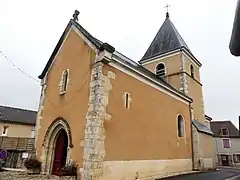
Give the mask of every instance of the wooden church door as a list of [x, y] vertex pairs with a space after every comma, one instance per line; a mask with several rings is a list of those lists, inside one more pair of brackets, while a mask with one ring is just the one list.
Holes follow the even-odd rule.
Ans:
[[55, 152], [53, 164], [52, 174], [58, 175], [58, 173], [59, 169], [63, 167], [65, 164], [66, 163], [67, 149], [68, 140], [66, 132], [63, 130], [61, 130], [60, 134], [58, 136], [57, 141], [56, 139]]

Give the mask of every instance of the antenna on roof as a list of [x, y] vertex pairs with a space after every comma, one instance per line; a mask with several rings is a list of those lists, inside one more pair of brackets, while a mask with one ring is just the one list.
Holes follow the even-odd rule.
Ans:
[[166, 4], [167, 5], [163, 8], [166, 8], [166, 12], [167, 10], [166, 14], [166, 18], [169, 18], [169, 11], [168, 13], [169, 7], [172, 5]]
[[73, 19], [74, 21], [78, 21], [78, 15], [81, 13], [77, 10], [76, 9], [73, 15]]

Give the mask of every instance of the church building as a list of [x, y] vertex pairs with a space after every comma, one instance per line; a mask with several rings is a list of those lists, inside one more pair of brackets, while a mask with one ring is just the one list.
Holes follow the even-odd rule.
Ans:
[[148, 177], [156, 177], [162, 174], [195, 170], [211, 169], [215, 168], [215, 154], [213, 146], [212, 133], [209, 126], [209, 117], [205, 115], [201, 81], [199, 72], [202, 64], [193, 54], [171, 21], [168, 12], [166, 18], [143, 57], [137, 62], [126, 57], [109, 44], [98, 40], [79, 24], [78, 19], [79, 12], [77, 10], [70, 20], [40, 76], [42, 88], [35, 132], [35, 140], [36, 156], [42, 163], [42, 174], [57, 174], [58, 169], [72, 162], [76, 162], [79, 168], [78, 170], [83, 180], [142, 179]]

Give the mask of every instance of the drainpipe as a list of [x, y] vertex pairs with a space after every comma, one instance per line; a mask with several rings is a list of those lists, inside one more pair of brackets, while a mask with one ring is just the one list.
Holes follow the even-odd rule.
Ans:
[[192, 120], [192, 114], [191, 107], [191, 103], [189, 103], [189, 109], [190, 119], [190, 123], [191, 137], [191, 142], [192, 156], [192, 170], [196, 169], [195, 168], [194, 163], [194, 152], [193, 139], [193, 135]]
[[240, 115], [239, 118], [239, 131], [238, 129], [239, 133], [239, 138], [240, 136]]

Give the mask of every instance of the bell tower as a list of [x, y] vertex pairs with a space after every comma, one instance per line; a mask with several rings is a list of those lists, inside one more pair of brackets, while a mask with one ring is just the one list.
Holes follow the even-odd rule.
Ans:
[[200, 79], [200, 74], [199, 70], [202, 65], [195, 57], [187, 45], [170, 19], [168, 11], [166, 14], [166, 18], [147, 50], [142, 58], [139, 62], [142, 66], [151, 71], [158, 77], [164, 79], [168, 83], [178, 90], [192, 98], [193, 100], [192, 106], [193, 110], [193, 119], [201, 121], [199, 122], [205, 123], [205, 116], [203, 103], [202, 86]]
[[192, 142], [193, 169], [198, 169], [200, 170], [206, 168], [210, 169], [215, 168], [215, 157], [214, 148], [212, 142], [212, 136], [213, 134], [207, 125], [205, 117], [203, 97], [202, 86], [200, 78], [200, 69], [202, 65], [194, 56], [190, 49], [177, 30], [170, 19], [168, 11], [166, 14], [166, 18], [153, 40], [149, 47], [142, 58], [139, 62], [141, 65], [153, 73], [159, 78], [161, 78], [177, 90], [188, 96], [192, 98], [193, 101], [190, 108], [191, 114], [192, 126], [191, 124], [192, 132]]

